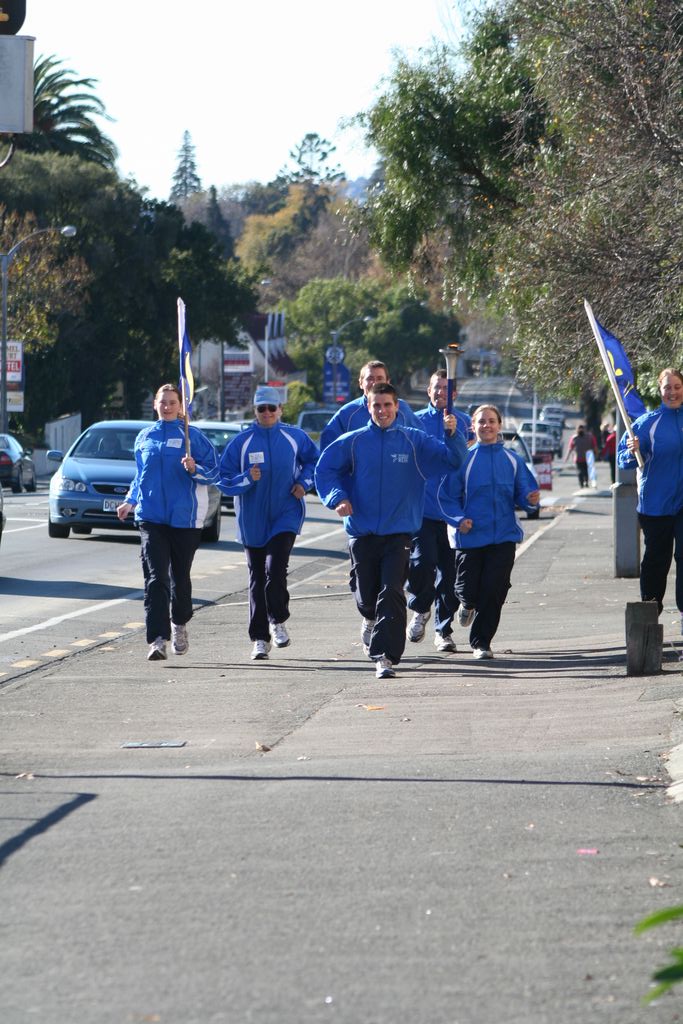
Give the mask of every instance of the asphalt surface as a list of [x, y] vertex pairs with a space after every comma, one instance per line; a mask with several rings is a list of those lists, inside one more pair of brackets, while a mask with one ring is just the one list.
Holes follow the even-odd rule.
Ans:
[[196, 611], [188, 656], [150, 664], [139, 629], [11, 681], [0, 689], [0, 956], [0, 1019], [6, 1024], [99, 1022], [425, 1024], [572, 1024], [576, 1021], [683, 1021], [682, 997], [674, 991], [646, 1010], [639, 1002], [670, 947], [683, 944], [676, 924], [634, 937], [636, 920], [680, 900], [683, 859], [680, 811], [669, 790], [668, 755], [677, 742], [678, 702], [683, 700], [678, 619], [671, 596], [665, 612], [664, 672], [644, 679], [625, 676], [624, 604], [638, 598], [637, 580], [613, 579], [611, 498], [600, 466], [602, 490], [575, 494], [573, 476], [562, 475], [537, 531], [521, 546], [491, 663], [475, 662], [459, 629], [457, 654], [437, 655], [430, 639], [409, 645], [395, 680], [378, 681], [360, 646], [358, 616], [346, 586], [347, 562], [334, 536], [292, 566], [292, 645], [264, 662], [249, 661], [244, 576], [225, 597]]

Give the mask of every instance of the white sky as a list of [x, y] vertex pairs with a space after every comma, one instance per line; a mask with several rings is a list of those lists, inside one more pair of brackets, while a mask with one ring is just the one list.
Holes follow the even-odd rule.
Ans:
[[36, 36], [35, 55], [55, 55], [79, 77], [97, 78], [96, 91], [115, 121], [102, 124], [119, 149], [119, 170], [162, 200], [168, 197], [184, 130], [190, 131], [203, 187], [272, 180], [289, 159], [289, 153], [307, 132], [315, 132], [337, 145], [333, 158], [351, 179], [372, 174], [376, 155], [364, 148], [359, 132], [341, 131], [339, 123], [371, 105], [383, 77], [392, 70], [394, 50], [412, 57], [435, 40], [456, 42], [461, 29], [456, 0], [347, 0], [341, 4], [322, 0], [240, 0], [120, 0], [115, 4], [100, 0], [27, 0], [27, 16], [20, 34]]

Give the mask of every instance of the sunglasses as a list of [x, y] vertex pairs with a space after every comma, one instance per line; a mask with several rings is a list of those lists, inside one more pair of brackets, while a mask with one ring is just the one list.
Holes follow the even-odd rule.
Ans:
[[256, 412], [261, 413], [268, 412], [273, 413], [277, 411], [278, 406], [273, 404], [265, 404], [256, 406]]

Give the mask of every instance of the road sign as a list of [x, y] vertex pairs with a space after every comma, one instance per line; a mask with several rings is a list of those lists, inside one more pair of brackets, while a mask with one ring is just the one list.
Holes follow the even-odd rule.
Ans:
[[340, 345], [331, 345], [326, 350], [325, 355], [327, 362], [334, 364], [342, 364], [345, 357], [345, 351]]

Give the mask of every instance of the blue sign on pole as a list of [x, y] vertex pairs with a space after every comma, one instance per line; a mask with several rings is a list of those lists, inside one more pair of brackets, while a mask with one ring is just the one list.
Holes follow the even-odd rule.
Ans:
[[332, 363], [325, 359], [323, 370], [324, 374], [323, 385], [323, 401], [335, 404], [348, 401], [350, 396], [350, 372], [344, 363]]

